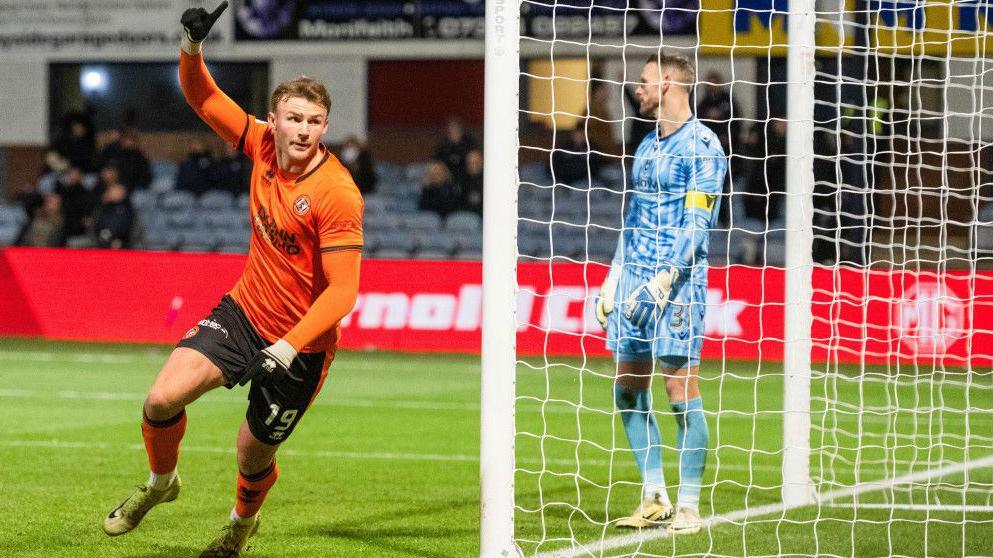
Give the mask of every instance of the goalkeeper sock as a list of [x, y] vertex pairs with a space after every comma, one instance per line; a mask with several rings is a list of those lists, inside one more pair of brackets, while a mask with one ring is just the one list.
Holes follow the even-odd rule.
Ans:
[[709, 433], [703, 409], [702, 398], [698, 397], [684, 402], [678, 402], [671, 405], [677, 424], [677, 446], [679, 453], [680, 486], [678, 493], [678, 506], [698, 509], [702, 480], [706, 462]]
[[185, 409], [173, 417], [163, 421], [156, 421], [143, 414], [142, 433], [151, 472], [149, 485], [159, 489], [166, 488], [175, 476], [178, 460], [180, 443], [185, 432], [187, 423]]
[[252, 475], [244, 475], [239, 471], [237, 482], [236, 504], [233, 513], [240, 519], [251, 519], [259, 512], [268, 492], [275, 483], [278, 477], [278, 468], [274, 460], [267, 468], [260, 472]]
[[651, 389], [635, 389], [615, 384], [614, 389], [615, 404], [621, 412], [621, 417], [627, 437], [642, 476], [643, 486], [643, 498], [656, 496], [665, 504], [670, 503], [666, 490], [661, 458], [661, 437], [657, 420], [651, 409]]

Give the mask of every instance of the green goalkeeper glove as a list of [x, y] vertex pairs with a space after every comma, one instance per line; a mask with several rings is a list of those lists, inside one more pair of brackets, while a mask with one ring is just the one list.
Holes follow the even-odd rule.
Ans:
[[228, 6], [228, 1], [224, 0], [213, 12], [209, 13], [202, 8], [191, 8], [186, 10], [181, 17], [181, 23], [185, 30], [181, 43], [181, 48], [189, 54], [194, 55], [200, 52], [200, 44], [207, 37], [212, 26]]

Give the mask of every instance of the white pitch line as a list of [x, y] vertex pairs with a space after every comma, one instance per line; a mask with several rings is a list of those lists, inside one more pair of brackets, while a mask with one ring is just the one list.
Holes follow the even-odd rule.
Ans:
[[[885, 480], [865, 482], [854, 486], [822, 493], [817, 498], [819, 504], [826, 504], [834, 500], [883, 490], [900, 485], [912, 483], [963, 472], [973, 469], [993, 466], [993, 455], [962, 464], [957, 464]], [[616, 537], [608, 538], [587, 546], [578, 543], [572, 548], [535, 554], [535, 558], [570, 558], [578, 556], [601, 556], [604, 551], [622, 547], [632, 546], [659, 539], [667, 538], [671, 536], [664, 528]], [[703, 530], [726, 523], [737, 524], [752, 518], [782, 513], [786, 511], [804, 506], [787, 506], [781, 502], [733, 511], [727, 514], [711, 517], [704, 520]]]
[[[329, 400], [319, 397], [314, 405], [349, 408], [367, 408], [478, 412], [480, 405], [473, 403], [457, 403], [441, 401], [389, 400], [367, 399], [341, 399]], [[53, 391], [18, 389], [0, 389], [0, 398], [30, 398], [114, 401], [143, 401], [147, 394], [136, 392], [111, 392], [63, 390]], [[769, 413], [761, 415], [747, 415], [743, 413], [716, 411], [720, 421], [736, 421], [777, 420], [781, 417], [777, 413]], [[993, 420], [993, 415], [977, 410], [976, 415], [970, 415], [969, 419], [973, 425], [983, 424]], [[548, 414], [563, 415], [576, 415], [576, 409], [554, 406], [543, 411]], [[244, 403], [244, 399], [218, 399], [210, 398], [205, 400], [212, 403]], [[583, 411], [590, 413], [595, 412], [605, 417], [611, 414], [612, 410], [584, 407]], [[959, 414], [945, 416], [942, 420], [946, 422], [964, 422], [965, 418]], [[863, 423], [888, 423], [888, 420], [877, 417], [862, 417]], [[531, 411], [534, 405], [530, 402], [526, 405], [519, 405], [519, 416]], [[850, 422], [858, 420], [857, 416], [841, 416], [839, 422]]]
[[937, 512], [966, 512], [993, 513], [993, 506], [989, 505], [971, 505], [967, 504], [955, 505], [902, 504], [868, 503], [843, 503], [831, 502], [826, 507], [849, 509], [875, 509], [895, 511], [923, 511], [928, 512], [932, 511]]
[[[395, 452], [352, 452], [346, 451], [281, 449], [279, 454], [304, 457], [352, 459], [458, 462], [479, 462], [479, 456], [466, 454], [426, 454]], [[0, 440], [0, 446], [12, 447], [65, 449], [144, 450], [144, 444], [117, 444], [82, 442], [52, 439], [54, 440]], [[519, 458], [517, 462], [530, 464], [577, 465], [576, 459], [546, 458]], [[200, 453], [234, 453], [234, 448], [211, 446], [192, 446], [182, 445], [182, 451]], [[736, 471], [779, 471], [779, 467], [756, 465], [750, 466], [723, 464], [718, 469]], [[609, 464], [609, 460], [586, 460], [584, 464], [594, 466], [605, 466]]]

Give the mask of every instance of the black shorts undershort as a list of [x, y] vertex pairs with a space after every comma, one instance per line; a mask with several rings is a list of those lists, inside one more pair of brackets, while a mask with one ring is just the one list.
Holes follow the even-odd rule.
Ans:
[[[248, 395], [249, 405], [246, 416], [251, 431], [258, 440], [271, 445], [277, 445], [287, 439], [319, 390], [325, 371], [326, 352], [314, 353], [299, 353], [291, 365], [288, 377], [264, 387], [253, 380]], [[261, 337], [251, 325], [241, 308], [229, 295], [225, 295], [208, 316], [187, 332], [177, 346], [198, 351], [219, 367], [226, 380], [225, 386], [229, 389], [237, 384], [250, 360], [261, 350], [269, 346], [271, 342]]]

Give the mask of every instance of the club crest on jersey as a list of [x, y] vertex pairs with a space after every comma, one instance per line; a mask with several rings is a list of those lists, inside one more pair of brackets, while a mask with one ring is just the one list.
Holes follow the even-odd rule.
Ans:
[[199, 331], [199, 326], [195, 326], [193, 327], [187, 331], [183, 337], [183, 339], [188, 339], [194, 337]]
[[294, 210], [297, 214], [302, 216], [308, 212], [311, 206], [311, 202], [309, 196], [305, 195], [300, 195], [302, 196], [297, 197], [293, 204]]

